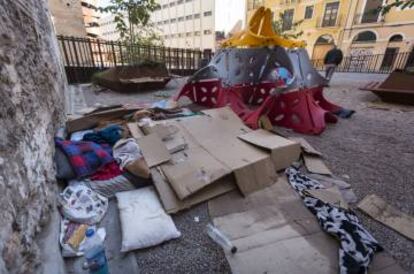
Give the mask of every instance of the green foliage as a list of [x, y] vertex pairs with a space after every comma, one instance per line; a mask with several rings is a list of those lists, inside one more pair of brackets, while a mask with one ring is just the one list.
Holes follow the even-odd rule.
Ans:
[[153, 0], [110, 0], [110, 4], [108, 6], [98, 9], [103, 12], [114, 14], [114, 21], [116, 24], [116, 28], [120, 33], [121, 40], [133, 43], [141, 42], [145, 44], [158, 45], [162, 45], [163, 42], [160, 36], [156, 34], [154, 27], [150, 22], [151, 11], [152, 12], [159, 9], [160, 5]]
[[273, 29], [276, 33], [286, 39], [296, 39], [303, 35], [303, 31], [298, 31], [297, 28], [302, 24], [304, 20], [301, 20], [293, 22], [292, 25], [291, 29], [287, 30], [283, 30], [284, 15], [283, 13], [279, 13], [279, 15], [278, 19], [273, 21], [272, 23]]
[[391, 9], [395, 7], [400, 7], [403, 11], [403, 9], [410, 8], [414, 7], [414, 0], [397, 0], [394, 2], [381, 7], [380, 10], [382, 15], [384, 15], [388, 13]]

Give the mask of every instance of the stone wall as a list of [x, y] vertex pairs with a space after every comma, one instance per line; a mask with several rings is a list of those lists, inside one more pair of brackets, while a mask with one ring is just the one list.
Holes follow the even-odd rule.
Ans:
[[41, 0], [0, 0], [0, 143], [0, 273], [35, 273], [34, 266], [39, 264], [39, 249], [35, 242], [35, 237], [48, 221], [52, 205], [56, 199], [56, 186], [53, 162], [54, 145], [53, 136], [56, 129], [64, 120], [64, 103], [65, 77], [62, 69], [57, 45], [48, 14], [46, 2]]

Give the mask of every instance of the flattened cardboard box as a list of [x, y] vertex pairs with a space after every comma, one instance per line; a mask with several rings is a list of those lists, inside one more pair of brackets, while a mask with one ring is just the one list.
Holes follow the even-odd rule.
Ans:
[[247, 142], [262, 148], [270, 151], [272, 160], [276, 170], [280, 171], [292, 165], [291, 164], [299, 159], [301, 152], [301, 147], [299, 143], [290, 140], [274, 134], [268, 131], [261, 129], [259, 129], [239, 136], [237, 136], [241, 139]]
[[212, 183], [226, 175], [231, 174], [232, 170], [228, 168], [200, 147], [188, 149], [184, 152], [174, 156], [172, 162], [161, 165], [162, 171], [179, 198], [183, 199], [202, 189]]
[[66, 122], [66, 129], [68, 133], [70, 133], [91, 128], [97, 125], [101, 121], [105, 121], [114, 119], [119, 118], [125, 115], [130, 114], [142, 108], [140, 107], [131, 107], [124, 106], [117, 108], [112, 108], [108, 110], [98, 110], [89, 114]]
[[241, 122], [234, 119], [224, 121], [220, 119], [204, 116], [191, 119], [184, 119], [180, 122], [185, 129], [189, 132], [205, 151], [219, 161], [226, 168], [235, 172], [236, 182], [242, 193], [246, 195], [274, 183], [277, 179], [277, 175], [273, 167], [269, 154], [237, 138], [243, 131], [244, 126]]
[[235, 181], [233, 176], [231, 175], [226, 176], [209, 185], [203, 189], [182, 200], [180, 200], [165, 177], [163, 175], [159, 167], [151, 169], [152, 178], [156, 189], [159, 194], [161, 201], [166, 212], [170, 214], [179, 212], [184, 209], [189, 208], [200, 203], [208, 200], [215, 197], [236, 189]]
[[141, 150], [145, 160], [147, 163], [149, 168], [153, 167], [162, 163], [169, 161], [171, 158], [171, 156], [165, 145], [156, 133], [138, 138], [137, 142]]
[[382, 223], [398, 232], [408, 238], [414, 241], [414, 217], [410, 216], [409, 215], [386, 203], [383, 199], [379, 197], [374, 194], [370, 194], [372, 195], [367, 196], [358, 204], [358, 208], [376, 220]]
[[[209, 213], [214, 223], [232, 242], [238, 248], [238, 252], [234, 254], [224, 252], [233, 273], [245, 274], [258, 273], [293, 274], [312, 273], [325, 274], [338, 273], [338, 244], [333, 237], [322, 231], [316, 218], [305, 206], [300, 198], [287, 181], [286, 176], [281, 175], [277, 183], [269, 187], [256, 192], [244, 198], [237, 192], [233, 191], [209, 201]], [[381, 252], [375, 254], [368, 273], [395, 274], [405, 273], [387, 253]]]

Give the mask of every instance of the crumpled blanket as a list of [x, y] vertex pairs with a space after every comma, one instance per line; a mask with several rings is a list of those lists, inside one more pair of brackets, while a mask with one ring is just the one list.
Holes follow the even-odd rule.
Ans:
[[112, 146], [120, 139], [122, 138], [123, 129], [121, 126], [117, 125], [110, 125], [106, 127], [95, 132], [85, 134], [83, 137], [83, 141], [89, 141], [101, 144], [102, 143], [106, 143], [111, 145]]
[[120, 169], [119, 165], [114, 161], [105, 165], [96, 172], [90, 176], [90, 179], [93, 180], [109, 180], [114, 178], [122, 174], [123, 173]]
[[135, 139], [133, 138], [128, 138], [126, 139], [122, 139], [117, 142], [114, 146], [113, 149], [113, 156], [115, 159], [119, 164], [122, 169], [133, 162], [143, 157], [141, 153], [141, 151]]
[[76, 174], [76, 177], [79, 178], [87, 176], [93, 174], [105, 165], [111, 162], [114, 162], [114, 158], [112, 157], [110, 152], [110, 148], [102, 146], [98, 144], [92, 142], [74, 141], [64, 140], [59, 138], [55, 138], [55, 143], [64, 153], [68, 158], [73, 170]]
[[305, 205], [317, 218], [321, 226], [324, 231], [338, 239], [340, 243], [339, 252], [339, 266], [341, 274], [368, 273], [368, 267], [373, 258], [374, 253], [383, 250], [383, 249], [372, 235], [364, 228], [356, 215], [352, 211], [343, 209], [324, 202], [307, 194], [306, 190], [324, 188], [320, 183], [302, 174], [297, 169], [290, 167], [285, 172], [290, 184], [299, 194], [303, 200]]

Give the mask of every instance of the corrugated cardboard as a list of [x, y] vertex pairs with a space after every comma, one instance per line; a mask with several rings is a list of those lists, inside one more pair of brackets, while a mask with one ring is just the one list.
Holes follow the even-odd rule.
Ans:
[[312, 173], [328, 175], [332, 175], [332, 173], [329, 169], [325, 164], [323, 160], [318, 156], [315, 156], [305, 153], [303, 155], [304, 162], [307, 170]]
[[139, 107], [130, 107], [122, 106], [124, 107], [115, 108], [107, 110], [100, 111], [96, 111], [90, 114], [76, 119], [66, 121], [66, 129], [68, 133], [70, 133], [91, 128], [95, 126], [100, 122], [111, 120], [122, 117], [125, 115], [130, 114], [142, 108]]
[[[231, 114], [229, 119], [225, 120], [202, 116], [195, 119], [185, 119], [180, 122], [185, 129], [190, 133], [203, 149], [223, 164], [226, 168], [235, 172], [237, 185], [245, 196], [250, 193], [272, 184], [276, 181], [277, 177], [276, 173], [271, 163], [270, 155], [267, 153], [237, 138], [243, 131], [244, 126], [241, 122], [236, 120]], [[210, 110], [210, 114], [215, 112]], [[249, 172], [255, 172], [250, 175]], [[242, 176], [248, 174], [249, 176]]]
[[322, 158], [322, 153], [318, 151], [309, 144], [304, 138], [298, 137], [289, 137], [290, 140], [300, 143], [301, 146], [305, 153], [312, 154], [310, 155], [321, 156]]
[[274, 164], [276, 170], [281, 170], [285, 169], [291, 165], [291, 164], [299, 159], [301, 152], [301, 148], [299, 143], [290, 140], [274, 134], [268, 131], [261, 129], [260, 129], [238, 136], [241, 139], [247, 142], [270, 151], [272, 160]]
[[202, 147], [193, 147], [180, 154], [180, 156], [174, 155], [174, 160], [161, 166], [162, 171], [170, 183], [175, 192], [180, 199], [183, 199], [204, 188], [219, 179], [231, 173], [232, 171], [207, 152]]
[[143, 126], [142, 129], [145, 134], [148, 135], [152, 133], [156, 133], [163, 141], [170, 139], [172, 135], [178, 132], [178, 128], [174, 125], [167, 122], [163, 122], [165, 123], [157, 123], [150, 126], [150, 125]]
[[203, 113], [212, 118], [220, 120], [221, 122], [225, 124], [227, 129], [230, 130], [234, 131], [234, 133], [240, 132], [240, 134], [252, 131], [253, 130], [246, 126], [236, 113], [234, 113], [230, 107], [221, 107], [223, 108], [219, 108], [203, 110], [202, 113]]
[[166, 212], [170, 214], [175, 213], [208, 200], [215, 197], [236, 189], [235, 181], [232, 175], [226, 176], [220, 179], [206, 187], [201, 191], [199, 191], [192, 195], [182, 200], [180, 200], [171, 186], [161, 172], [161, 170], [158, 166], [157, 168], [151, 168], [152, 179], [159, 195], [164, 208]]
[[326, 203], [328, 203], [335, 206], [340, 207], [347, 209], [348, 209], [348, 205], [344, 198], [343, 198], [342, 194], [338, 188], [338, 187], [334, 186], [326, 189], [316, 189], [306, 190], [307, 193], [316, 198]]
[[402, 212], [396, 208], [388, 204], [382, 199], [374, 194], [372, 194], [367, 196], [358, 204], [358, 208], [373, 218], [412, 240], [414, 240], [414, 217], [408, 215]]
[[136, 140], [144, 136], [144, 134], [138, 126], [138, 124], [136, 123], [127, 123], [127, 126], [133, 138], [137, 139]]
[[[330, 236], [322, 231], [316, 218], [304, 205], [302, 200], [287, 182], [286, 176], [282, 175], [276, 184], [256, 192], [244, 198], [238, 193], [233, 191], [209, 201], [209, 211], [214, 223], [232, 242], [238, 249], [238, 253], [232, 254], [225, 252], [226, 257], [233, 273], [243, 274], [260, 273], [294, 274], [311, 273], [325, 274], [338, 273], [338, 243]], [[395, 274], [405, 273], [386, 252], [376, 253], [370, 268], [370, 273]]]
[[171, 156], [165, 145], [156, 133], [138, 138], [137, 142], [147, 163], [150, 168], [170, 160]]
[[157, 133], [163, 141], [166, 146], [168, 150], [171, 154], [175, 153], [184, 149], [187, 147], [187, 143], [183, 134], [182, 133], [182, 129], [179, 128], [177, 121], [173, 120], [164, 120], [159, 122], [155, 121], [153, 122], [156, 124], [151, 127], [144, 127], [144, 131], [148, 134], [153, 133]]

